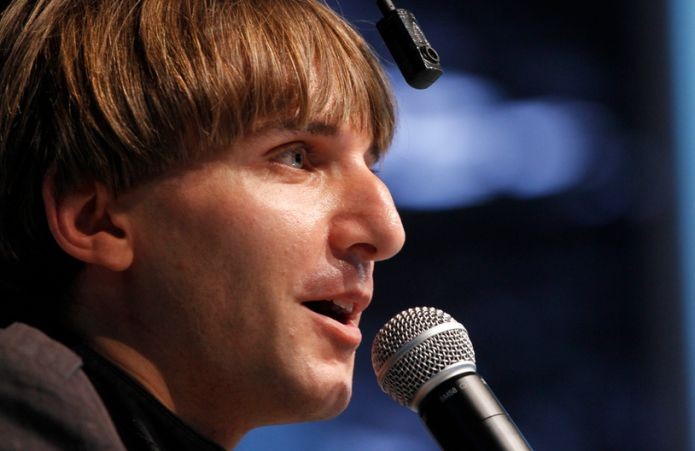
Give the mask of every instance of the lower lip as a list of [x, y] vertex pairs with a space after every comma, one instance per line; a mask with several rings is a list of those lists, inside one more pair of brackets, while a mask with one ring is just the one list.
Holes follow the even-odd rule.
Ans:
[[309, 311], [320, 325], [326, 332], [330, 336], [345, 346], [348, 346], [352, 348], [357, 348], [361, 342], [362, 338], [360, 329], [351, 321], [346, 324], [337, 321], [329, 317], [315, 312], [309, 308], [305, 307], [307, 311]]

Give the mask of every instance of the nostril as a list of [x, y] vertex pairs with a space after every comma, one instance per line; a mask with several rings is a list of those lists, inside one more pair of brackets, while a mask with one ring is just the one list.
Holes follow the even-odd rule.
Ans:
[[373, 261], [378, 253], [378, 250], [376, 246], [368, 243], [358, 243], [353, 245], [351, 249], [351, 254], [356, 255], [359, 261]]

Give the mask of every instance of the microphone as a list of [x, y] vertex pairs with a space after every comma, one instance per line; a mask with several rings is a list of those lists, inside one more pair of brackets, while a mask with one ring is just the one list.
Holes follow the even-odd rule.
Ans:
[[383, 391], [400, 404], [418, 413], [432, 435], [444, 451], [474, 450], [479, 451], [527, 451], [532, 449], [484, 380], [477, 374], [474, 351], [466, 329], [449, 315], [441, 310], [430, 307], [418, 307], [405, 310], [388, 321], [377, 334], [372, 345], [372, 364], [379, 384]]

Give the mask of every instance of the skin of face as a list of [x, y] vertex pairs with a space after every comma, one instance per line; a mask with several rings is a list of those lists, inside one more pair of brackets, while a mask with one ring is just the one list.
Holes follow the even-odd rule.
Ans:
[[[360, 315], [372, 299], [374, 262], [393, 257], [404, 244], [404, 230], [388, 190], [372, 170], [375, 160], [370, 135], [346, 126], [337, 127], [315, 124], [305, 129], [267, 128], [237, 141], [228, 149], [129, 191], [119, 198], [120, 209], [128, 214], [134, 259], [132, 265], [117, 277], [125, 307], [118, 313], [121, 326], [94, 338], [94, 346], [137, 378], [175, 412], [206, 435], [229, 447], [246, 431], [259, 425], [321, 419], [334, 416], [345, 408], [350, 398], [355, 351], [361, 339], [358, 326]], [[335, 299], [355, 309], [343, 323], [308, 309], [305, 301]], [[140, 358], [127, 357], [135, 349]]]

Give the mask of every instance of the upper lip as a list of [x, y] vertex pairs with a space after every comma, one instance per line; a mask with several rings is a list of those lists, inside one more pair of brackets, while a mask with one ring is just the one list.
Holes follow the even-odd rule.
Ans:
[[351, 303], [353, 308], [351, 313], [346, 317], [348, 321], [356, 322], [362, 313], [370, 304], [373, 292], [372, 263], [366, 262], [352, 262], [345, 261], [327, 268], [318, 268], [311, 273], [319, 277], [311, 277], [299, 286], [303, 287], [300, 298], [302, 303], [317, 301], [338, 301], [342, 303]]
[[372, 296], [371, 290], [363, 289], [354, 289], [335, 293], [323, 294], [304, 301], [305, 302], [326, 300], [324, 301], [338, 301], [342, 303], [351, 303], [353, 307], [352, 311], [349, 316], [351, 319], [358, 318], [363, 311], [369, 306]]

